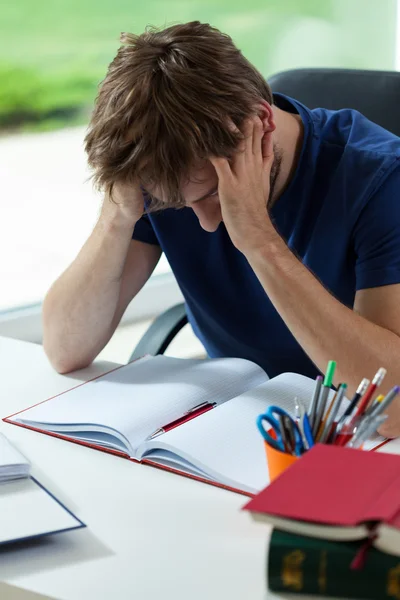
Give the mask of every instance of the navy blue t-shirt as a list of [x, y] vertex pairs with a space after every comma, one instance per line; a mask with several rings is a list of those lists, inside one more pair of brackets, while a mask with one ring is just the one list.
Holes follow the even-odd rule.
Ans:
[[[299, 102], [277, 93], [274, 102], [284, 110], [300, 114], [304, 127], [303, 146], [296, 171], [288, 187], [271, 208], [271, 217], [278, 231], [298, 257], [336, 298], [349, 307], [353, 307], [356, 290], [400, 283], [400, 138], [379, 127], [354, 110], [348, 109], [337, 111], [322, 109], [309, 110]], [[263, 367], [270, 377], [290, 371], [314, 377], [318, 370], [290, 332], [269, 299], [243, 254], [234, 247], [222, 222], [215, 233], [204, 232], [191, 208], [171, 209], [142, 217], [135, 227], [133, 238], [147, 243], [160, 245], [168, 260], [186, 301], [189, 321], [210, 357], [234, 356], [249, 359]]]

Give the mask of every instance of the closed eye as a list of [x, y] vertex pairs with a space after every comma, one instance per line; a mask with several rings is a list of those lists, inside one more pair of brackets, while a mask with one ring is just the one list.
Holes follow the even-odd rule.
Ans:
[[218, 195], [218, 188], [210, 192], [198, 199], [193, 201], [191, 204], [195, 204], [207, 199], [211, 197], [214, 197]]

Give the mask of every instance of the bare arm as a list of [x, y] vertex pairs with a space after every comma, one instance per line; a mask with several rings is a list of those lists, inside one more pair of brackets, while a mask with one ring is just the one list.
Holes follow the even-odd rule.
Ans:
[[[349, 396], [353, 395], [355, 389], [363, 377], [372, 378], [380, 366], [386, 367], [388, 373], [378, 393], [384, 394], [400, 381], [400, 317], [398, 308], [400, 301], [400, 284], [390, 285], [357, 291], [353, 311], [330, 294], [311, 272], [296, 258], [281, 239], [276, 238], [269, 246], [268, 250], [249, 254], [247, 258], [271, 300], [288, 327], [310, 358], [323, 373], [330, 358], [337, 360], [336, 384], [342, 381], [349, 383]], [[397, 399], [388, 410], [389, 418], [382, 428], [385, 435], [400, 435], [400, 404]]]
[[57, 371], [64, 373], [84, 367], [90, 364], [110, 339], [130, 301], [140, 290], [152, 273], [161, 255], [161, 248], [131, 239], [134, 226], [142, 212], [142, 199], [138, 196], [132, 200], [131, 192], [128, 206], [122, 202], [117, 205], [105, 199], [100, 217], [92, 233], [74, 261], [52, 286], [46, 296], [43, 307], [43, 346], [50, 361]]
[[[266, 209], [266, 200], [270, 192], [270, 173], [274, 158], [271, 126], [255, 117], [245, 123], [241, 145], [242, 152], [237, 153], [231, 162], [224, 158], [211, 159], [219, 178], [219, 196], [223, 220], [232, 241], [244, 254], [272, 303], [290, 331], [319, 370], [324, 371], [329, 360], [334, 359], [339, 363], [335, 383], [348, 382], [350, 397], [363, 377], [371, 379], [380, 366], [386, 367], [388, 373], [380, 390], [385, 393], [400, 381], [400, 284], [396, 284], [357, 291], [353, 310], [335, 298], [291, 251], [273, 226]], [[381, 428], [382, 434], [391, 437], [400, 435], [400, 399], [396, 398], [388, 411], [388, 419]]]

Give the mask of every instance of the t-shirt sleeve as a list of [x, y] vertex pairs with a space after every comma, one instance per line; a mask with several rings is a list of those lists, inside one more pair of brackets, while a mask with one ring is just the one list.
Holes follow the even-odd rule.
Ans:
[[369, 200], [361, 213], [354, 231], [354, 238], [356, 257], [356, 286], [357, 290], [400, 283], [400, 167], [397, 167], [388, 177]]
[[159, 242], [148, 215], [144, 214], [139, 220], [136, 224], [132, 235], [132, 239], [144, 242], [150, 244], [155, 245], [159, 245]]

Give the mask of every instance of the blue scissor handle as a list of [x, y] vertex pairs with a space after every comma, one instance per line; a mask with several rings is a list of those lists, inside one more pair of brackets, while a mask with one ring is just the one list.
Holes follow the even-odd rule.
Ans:
[[[259, 430], [264, 439], [270, 446], [279, 451], [285, 452], [284, 444], [281, 436], [279, 424], [275, 419], [275, 418], [266, 413], [265, 414], [259, 415], [256, 422]], [[269, 426], [268, 429], [273, 429], [275, 434], [275, 438], [272, 437], [266, 429], [263, 422], [267, 422]]]
[[[281, 434], [280, 425], [276, 415], [284, 416], [289, 418], [292, 425], [292, 429], [295, 441], [295, 445], [294, 452], [296, 456], [300, 456], [304, 449], [304, 447], [301, 434], [296, 423], [290, 415], [285, 410], [278, 406], [270, 406], [265, 413], [264, 413], [257, 418], [257, 425], [259, 430], [266, 442], [270, 444], [274, 448], [285, 453], [285, 445]], [[266, 421], [275, 433], [276, 439], [275, 439], [266, 431], [263, 423]]]

